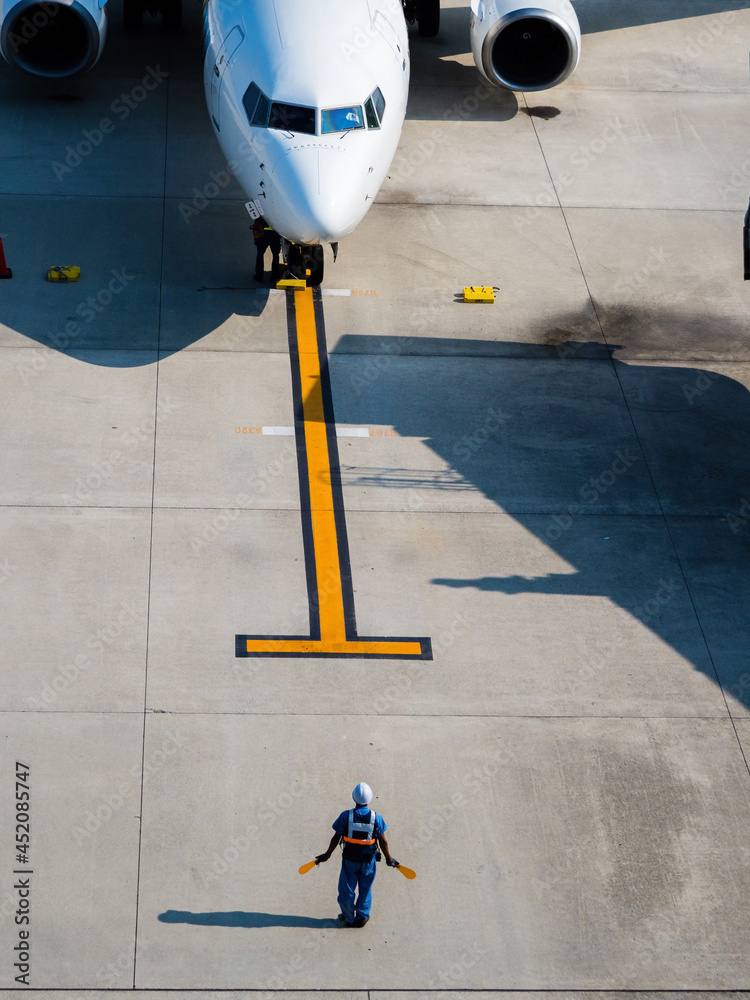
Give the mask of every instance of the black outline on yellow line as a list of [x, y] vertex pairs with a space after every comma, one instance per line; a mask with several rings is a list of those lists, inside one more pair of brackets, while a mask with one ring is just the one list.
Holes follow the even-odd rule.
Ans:
[[432, 659], [431, 639], [424, 638], [384, 637], [361, 637], [357, 635], [353, 588], [334, 414], [320, 288], [287, 291], [287, 322], [291, 368], [302, 526], [309, 610], [310, 635], [303, 636], [236, 635], [236, 657], [307, 657]]

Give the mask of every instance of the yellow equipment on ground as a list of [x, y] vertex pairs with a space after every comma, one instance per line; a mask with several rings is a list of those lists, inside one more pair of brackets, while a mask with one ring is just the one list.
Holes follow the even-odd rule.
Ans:
[[492, 303], [496, 300], [493, 286], [469, 286], [463, 288], [463, 298], [464, 302], [487, 302]]
[[81, 268], [77, 266], [54, 266], [49, 269], [46, 276], [48, 281], [63, 283], [76, 282], [80, 279]]

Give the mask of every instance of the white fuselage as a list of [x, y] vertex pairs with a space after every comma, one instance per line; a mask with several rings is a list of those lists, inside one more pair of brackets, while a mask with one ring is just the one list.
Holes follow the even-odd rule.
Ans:
[[[256, 202], [265, 220], [288, 241], [307, 244], [335, 242], [353, 231], [365, 215], [386, 176], [398, 144], [406, 110], [409, 76], [407, 31], [400, 0], [207, 0], [204, 25], [205, 41], [204, 83], [210, 119], [226, 158], [249, 200]], [[386, 107], [375, 119], [366, 102], [379, 90]]]

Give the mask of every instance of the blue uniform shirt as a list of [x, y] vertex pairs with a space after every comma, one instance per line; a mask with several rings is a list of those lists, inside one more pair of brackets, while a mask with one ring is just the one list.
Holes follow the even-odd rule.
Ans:
[[[373, 857], [377, 848], [376, 844], [366, 846], [344, 843], [344, 856], [347, 860], [358, 861], [364, 861]], [[334, 831], [341, 836], [348, 835], [349, 809], [339, 815], [332, 827]], [[356, 806], [355, 811], [355, 821], [365, 823], [369, 822], [371, 810], [369, 806]], [[377, 839], [386, 831], [387, 825], [380, 814], [375, 813], [375, 822], [373, 836]]]

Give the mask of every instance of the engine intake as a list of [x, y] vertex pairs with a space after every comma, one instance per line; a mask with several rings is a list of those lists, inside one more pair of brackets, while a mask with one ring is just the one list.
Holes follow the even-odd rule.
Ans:
[[571, 75], [579, 61], [581, 37], [577, 18], [569, 0], [547, 0], [548, 6], [518, 8], [512, 0], [473, 0], [471, 25], [472, 49], [477, 67], [490, 82], [511, 90], [522, 91], [536, 91], [554, 87]]
[[14, 5], [5, 5], [0, 34], [0, 51], [8, 62], [33, 75], [49, 78], [62, 78], [86, 71], [96, 63], [103, 48], [106, 34], [106, 15], [95, 0], [70, 0], [63, 2], [56, 0], [21, 0]]

